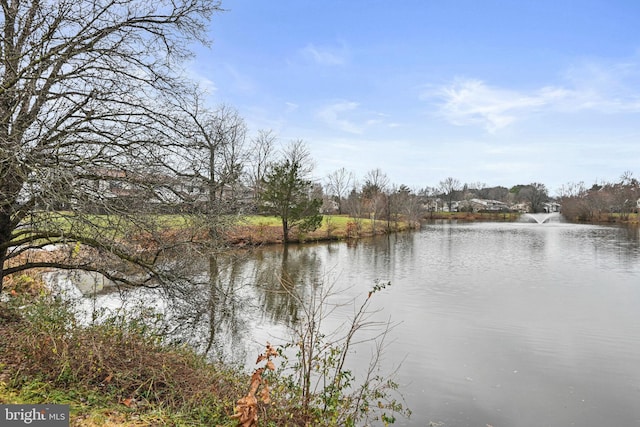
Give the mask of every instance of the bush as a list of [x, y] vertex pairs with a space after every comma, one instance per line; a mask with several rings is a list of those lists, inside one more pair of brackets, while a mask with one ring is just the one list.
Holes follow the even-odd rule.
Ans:
[[[54, 388], [73, 391], [73, 395], [85, 396], [78, 403], [85, 401], [87, 396], [99, 394], [103, 405], [115, 405], [122, 410], [151, 411], [161, 408], [188, 420], [198, 419], [196, 424], [213, 425], [227, 422], [236, 398], [242, 391], [246, 376], [238, 371], [225, 366], [212, 364], [188, 349], [164, 345], [159, 337], [139, 320], [127, 321], [121, 318], [112, 318], [102, 324], [85, 327], [77, 324], [72, 308], [65, 303], [46, 298], [42, 298], [23, 310], [20, 317], [15, 316], [15, 310], [4, 307], [2, 319], [7, 318], [6, 313], [14, 313], [3, 326], [0, 335], [0, 363], [9, 366], [12, 372], [8, 385], [15, 390], [30, 388], [30, 384], [42, 382]], [[48, 403], [58, 403], [45, 396], [39, 396]]]

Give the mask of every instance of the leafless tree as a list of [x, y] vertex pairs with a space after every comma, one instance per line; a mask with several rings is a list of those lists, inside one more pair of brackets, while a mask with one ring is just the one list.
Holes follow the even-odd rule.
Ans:
[[562, 185], [557, 192], [557, 197], [561, 200], [572, 197], [584, 197], [587, 192], [584, 182], [572, 182]]
[[374, 192], [378, 192], [378, 193], [386, 191], [389, 184], [389, 179], [385, 173], [379, 168], [368, 171], [364, 178], [365, 184], [363, 185], [363, 189], [369, 189]]
[[392, 192], [390, 196], [392, 200], [391, 204], [396, 215], [401, 215], [407, 221], [408, 221], [411, 227], [419, 227], [420, 221], [423, 214], [423, 210], [421, 204], [420, 199], [416, 193], [405, 185], [401, 185]]
[[387, 188], [389, 184], [389, 180], [387, 176], [380, 168], [375, 168], [367, 172], [364, 179], [364, 184], [362, 188], [362, 196], [365, 205], [368, 209], [368, 212], [372, 215], [373, 219], [372, 225], [373, 231], [375, 234], [376, 220], [383, 215], [384, 210], [387, 206]]
[[283, 160], [288, 161], [293, 164], [300, 164], [300, 172], [303, 176], [310, 177], [315, 166], [315, 162], [307, 145], [301, 138], [296, 140], [293, 140], [288, 143], [281, 152]]
[[345, 202], [346, 209], [351, 217], [351, 222], [353, 226], [349, 231], [351, 237], [358, 237], [362, 229], [362, 219], [365, 215], [365, 207], [361, 192], [359, 191], [360, 185], [357, 181], [354, 181]]
[[584, 183], [585, 182], [571, 183], [563, 184], [558, 191], [558, 198], [562, 206], [562, 212], [565, 217], [572, 220], [580, 219], [581, 220], [585, 220], [590, 217], [591, 211], [590, 213], [588, 198], [589, 192]]
[[528, 203], [533, 213], [543, 212], [544, 208], [544, 203], [549, 200], [548, 193], [545, 185], [540, 183], [533, 183], [528, 185], [521, 188], [518, 195], [520, 200], [524, 201]]
[[[162, 96], [172, 96], [185, 90], [180, 63], [190, 55], [189, 45], [195, 41], [206, 43], [205, 29], [212, 14], [222, 9], [216, 0], [182, 0], [154, 2], [133, 0], [111, 1], [81, 0], [40, 1], [34, 0], [2, 0], [0, 16], [0, 144], [0, 249], [1, 277], [36, 267], [82, 268], [101, 272], [114, 280], [152, 284], [158, 276], [157, 262], [169, 247], [161, 242], [158, 221], [143, 221], [145, 209], [153, 205], [154, 182], [160, 181], [164, 167], [161, 154], [171, 144], [170, 113], [163, 108]], [[35, 261], [27, 255], [30, 250], [49, 244], [88, 248], [77, 254]], [[110, 214], [102, 217], [86, 215], [90, 211]], [[124, 212], [136, 213], [124, 218]]]
[[461, 189], [460, 181], [452, 177], [449, 177], [444, 180], [440, 182], [438, 187], [440, 192], [443, 194], [447, 202], [448, 208], [451, 212], [454, 198]]
[[[245, 140], [247, 131], [245, 122], [236, 109], [228, 105], [221, 105], [214, 111], [204, 108], [196, 89], [191, 96], [171, 108], [176, 112], [173, 127], [176, 131], [175, 139], [181, 140], [171, 152], [173, 168], [171, 172], [193, 187], [199, 189], [192, 195], [196, 202], [204, 202], [207, 213], [230, 213], [238, 207], [237, 200], [243, 193], [241, 186], [244, 169], [249, 157], [248, 147]], [[187, 192], [193, 194], [193, 189]]]
[[344, 167], [339, 169], [338, 169], [331, 173], [326, 178], [326, 187], [329, 194], [334, 199], [338, 206], [338, 214], [343, 214], [343, 202], [352, 187], [354, 179], [353, 173], [348, 171]]
[[273, 162], [273, 158], [275, 154], [275, 143], [277, 139], [273, 130], [260, 130], [256, 136], [251, 140], [251, 145], [248, 174], [249, 178], [249, 186], [252, 188], [255, 201], [260, 193], [262, 182], [268, 172], [270, 164]]
[[625, 171], [621, 176], [619, 182], [614, 185], [612, 191], [614, 198], [614, 209], [619, 211], [622, 220], [626, 220], [629, 218], [629, 214], [637, 207], [637, 201], [640, 196], [640, 184], [631, 171]]

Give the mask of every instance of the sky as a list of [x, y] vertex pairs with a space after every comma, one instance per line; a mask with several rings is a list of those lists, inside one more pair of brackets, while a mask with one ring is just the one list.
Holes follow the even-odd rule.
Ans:
[[212, 108], [224, 104], [232, 106], [245, 118], [251, 136], [262, 130], [273, 129], [281, 145], [303, 139], [315, 160], [314, 177], [321, 181], [330, 173], [344, 167], [361, 182], [368, 171], [379, 167], [393, 184], [420, 189], [451, 177], [468, 184], [505, 187], [536, 182], [545, 184], [553, 196], [564, 184], [582, 182], [586, 184], [617, 181], [627, 170], [640, 179], [640, 0], [385, 0], [223, 0], [224, 12], [214, 16], [209, 28], [210, 47], [198, 47], [187, 71], [200, 83]]

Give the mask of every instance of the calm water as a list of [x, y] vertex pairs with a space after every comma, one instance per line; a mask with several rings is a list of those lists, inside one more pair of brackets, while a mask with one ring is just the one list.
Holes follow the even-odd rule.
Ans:
[[[331, 277], [352, 296], [366, 293], [375, 279], [389, 279], [393, 285], [374, 300], [382, 310], [377, 316], [397, 322], [383, 363], [389, 370], [402, 361], [398, 375], [408, 406], [414, 411], [410, 420], [400, 424], [425, 426], [432, 422], [444, 426], [640, 426], [640, 238], [638, 229], [588, 226], [554, 222], [545, 224], [500, 223], [440, 224], [426, 225], [421, 232], [361, 242], [351, 247], [345, 243], [291, 248], [287, 256], [293, 270], [302, 268]], [[282, 250], [268, 250], [262, 254], [263, 259], [282, 259]], [[362, 350], [353, 356], [366, 361], [370, 353]], [[275, 319], [265, 307], [264, 322]]]
[[[203, 308], [209, 298], [205, 287], [192, 303], [201, 310], [181, 315], [197, 319], [189, 333], [193, 336], [216, 338], [213, 348], [252, 361], [266, 339], [277, 345], [287, 337], [289, 327], [296, 322], [299, 305], [281, 290], [278, 279], [291, 279], [300, 293], [308, 294], [330, 283], [343, 290], [336, 302], [364, 297], [376, 279], [391, 280], [392, 286], [376, 295], [373, 301], [377, 320], [396, 322], [381, 365], [390, 372], [400, 364], [397, 379], [413, 415], [409, 421], [399, 420], [397, 425], [481, 426], [505, 427], [516, 426], [640, 426], [640, 233], [638, 229], [552, 223], [437, 223], [424, 226], [420, 232], [361, 241], [356, 244], [336, 243], [261, 250], [251, 256], [219, 262], [224, 311], [217, 314], [215, 323]], [[335, 312], [326, 325], [331, 328], [342, 323], [354, 309], [349, 305]], [[358, 347], [351, 360], [354, 370], [369, 361], [370, 350]]]

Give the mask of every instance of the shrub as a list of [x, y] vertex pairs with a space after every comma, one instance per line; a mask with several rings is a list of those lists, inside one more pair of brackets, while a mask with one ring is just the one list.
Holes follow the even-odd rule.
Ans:
[[[86, 396], [95, 394], [125, 410], [145, 411], [160, 408], [192, 418], [205, 425], [214, 425], [227, 421], [236, 397], [241, 391], [245, 376], [232, 368], [210, 363], [187, 348], [166, 345], [142, 319], [127, 319], [114, 317], [99, 325], [81, 326], [76, 322], [73, 310], [67, 303], [42, 297], [33, 304], [24, 308], [19, 321], [14, 317], [11, 323], [4, 325], [0, 334], [0, 363], [11, 364], [12, 375], [8, 386], [18, 390], [28, 388], [30, 384], [41, 381], [52, 387], [63, 390], [75, 390], [75, 394]], [[49, 403], [57, 403], [45, 399]]]

